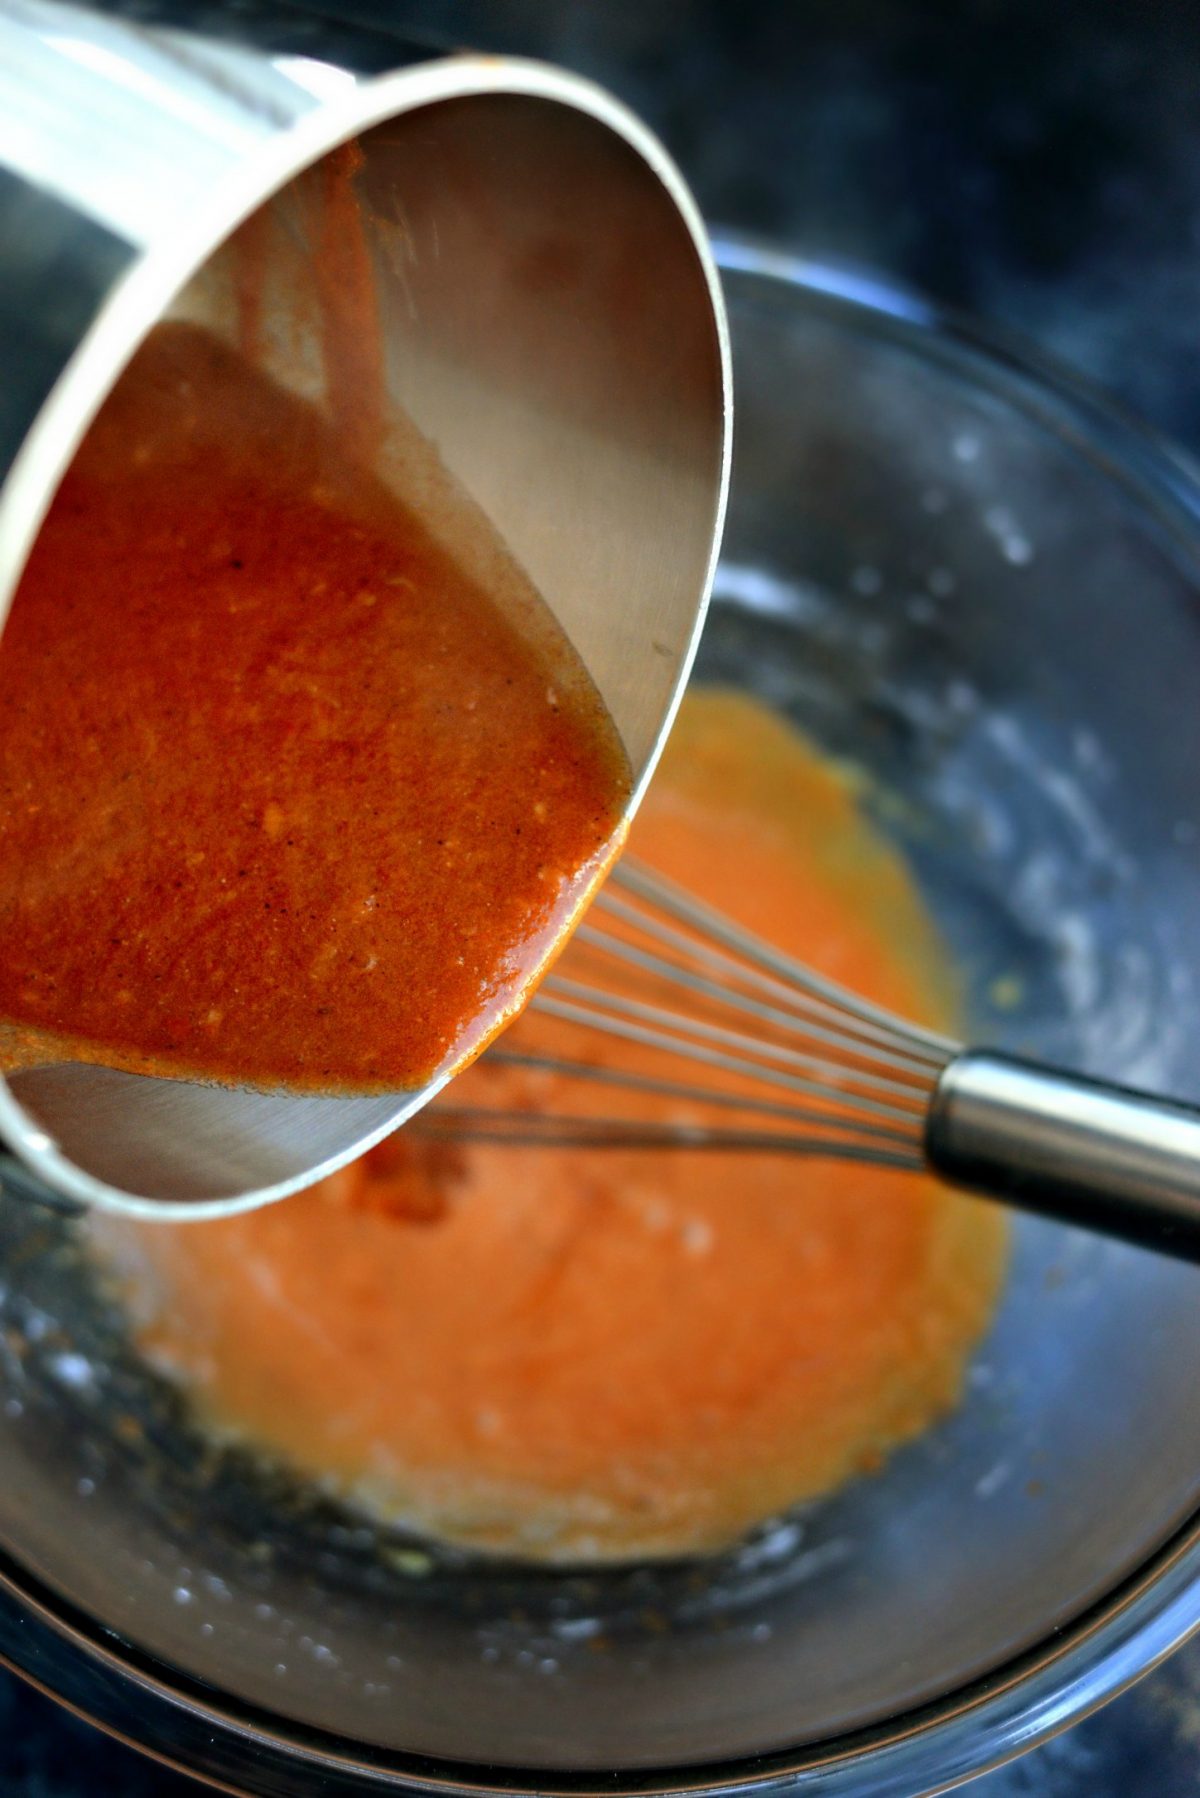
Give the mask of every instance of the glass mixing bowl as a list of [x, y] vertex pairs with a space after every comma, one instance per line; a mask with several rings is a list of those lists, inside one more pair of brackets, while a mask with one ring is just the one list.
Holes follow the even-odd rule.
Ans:
[[[1030, 1219], [1018, 1221], [1008, 1294], [955, 1414], [872, 1477], [769, 1527], [716, 1563], [606, 1572], [534, 1572], [438, 1552], [342, 1510], [326, 1494], [197, 1439], [173, 1393], [137, 1363], [63, 1220], [9, 1195], [0, 1206], [0, 1652], [51, 1692], [145, 1747], [241, 1791], [616, 1792], [758, 1788], [880, 1797], [938, 1789], [1033, 1743], [1125, 1685], [1200, 1623], [1200, 1272]], [[1191, 473], [1165, 450], [1072, 386], [905, 297], [730, 240], [721, 246], [734, 330], [740, 410], [732, 514], [698, 677], [742, 682], [874, 775], [880, 821], [906, 848], [966, 977], [976, 1037], [1184, 1094], [1200, 1048], [1200, 841], [1200, 521]]]

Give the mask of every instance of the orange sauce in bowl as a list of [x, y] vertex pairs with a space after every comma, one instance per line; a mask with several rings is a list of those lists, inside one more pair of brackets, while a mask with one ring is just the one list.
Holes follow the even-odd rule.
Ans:
[[66, 1059], [235, 1084], [355, 1093], [412, 1087], [473, 1052], [519, 1003], [529, 979], [614, 849], [631, 780], [623, 748], [594, 687], [537, 595], [499, 547], [490, 557], [490, 586], [467, 575], [418, 512], [345, 447], [358, 441], [199, 327], [175, 323], [156, 328], [106, 403], [62, 483], [23, 576], [0, 645], [0, 1067]]
[[[462, 1544], [535, 1558], [586, 1561], [713, 1551], [758, 1520], [870, 1469], [956, 1403], [968, 1354], [988, 1324], [1003, 1278], [1006, 1233], [1002, 1213], [914, 1175], [830, 1161], [676, 1151], [629, 1153], [432, 1142], [407, 1129], [340, 1174], [288, 1202], [236, 1219], [177, 1228], [93, 1221], [96, 1248], [120, 1271], [144, 1352], [185, 1386], [206, 1428], [252, 1442], [377, 1513]], [[880, 1002], [941, 1027], [953, 1016], [944, 953], [901, 858], [864, 819], [855, 785], [769, 712], [737, 694], [691, 693], [631, 837], [637, 853], [761, 934]], [[613, 1095], [484, 1058], [447, 1089], [448, 1102], [574, 1111], [612, 1109]], [[505, 1036], [505, 1046], [596, 1056], [595, 1041], [529, 1012]], [[606, 1051], [636, 1068], [639, 1050]]]

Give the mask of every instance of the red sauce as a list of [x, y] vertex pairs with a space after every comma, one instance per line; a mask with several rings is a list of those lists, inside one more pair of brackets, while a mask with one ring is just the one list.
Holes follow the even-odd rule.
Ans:
[[208, 332], [176, 323], [157, 328], [109, 399], [64, 480], [29, 562], [0, 645], [0, 1063], [86, 1059], [136, 1071], [273, 1087], [362, 1092], [412, 1086], [477, 1049], [518, 1004], [525, 984], [611, 854], [630, 781], [624, 753], [594, 687], [523, 576], [501, 555], [497, 592], [469, 579], [419, 516], [346, 451], [317, 411], [268, 380]]

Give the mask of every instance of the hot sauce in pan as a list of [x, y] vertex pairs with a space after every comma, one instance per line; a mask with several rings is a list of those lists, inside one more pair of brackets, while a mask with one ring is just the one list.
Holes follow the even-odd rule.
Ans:
[[520, 571], [500, 554], [494, 586], [470, 578], [419, 515], [376, 476], [313, 407], [274, 384], [215, 336], [188, 324], [159, 325], [107, 401], [62, 484], [24, 574], [0, 647], [0, 1064], [89, 1059], [127, 1070], [277, 1088], [361, 1093], [414, 1086], [475, 1050], [519, 1003], [525, 983], [612, 853], [629, 787], [629, 769], [614, 727], [580, 663]]

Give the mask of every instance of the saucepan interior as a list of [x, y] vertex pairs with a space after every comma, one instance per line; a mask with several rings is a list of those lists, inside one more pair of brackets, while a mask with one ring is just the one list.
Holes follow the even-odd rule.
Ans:
[[[276, 379], [322, 406], [353, 448], [356, 416], [348, 392], [378, 405], [384, 428], [379, 471], [421, 504], [472, 567], [499, 533], [569, 635], [607, 704], [629, 754], [638, 797], [693, 655], [724, 507], [728, 465], [728, 364], [723, 305], [697, 216], [680, 179], [647, 131], [587, 82], [535, 65], [465, 58], [425, 65], [363, 86], [330, 126], [308, 120], [287, 179], [269, 162], [274, 187], [239, 228], [208, 251], [168, 304], [166, 314], [210, 326]], [[279, 1197], [359, 1152], [421, 1103], [428, 1090], [355, 1099], [237, 1092], [75, 1064], [27, 1070], [0, 1085], [0, 1130], [32, 1168], [77, 1200], [126, 1211], [212, 1213]], [[177, 241], [147, 251], [147, 259], [110, 303], [106, 340], [129, 354], [160, 314], [142, 303], [154, 265], [182, 260]], [[95, 356], [67, 374], [45, 409], [65, 441], [102, 396], [80, 381]], [[23, 478], [3, 502], [33, 517], [50, 495]]]

